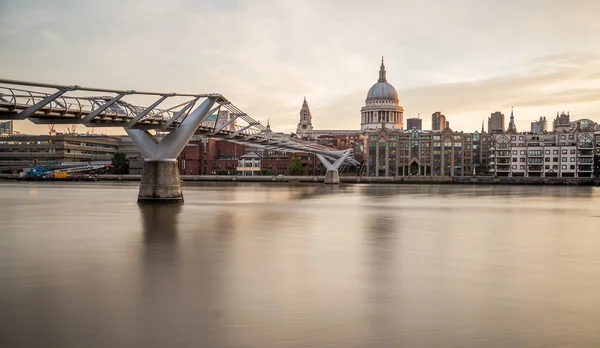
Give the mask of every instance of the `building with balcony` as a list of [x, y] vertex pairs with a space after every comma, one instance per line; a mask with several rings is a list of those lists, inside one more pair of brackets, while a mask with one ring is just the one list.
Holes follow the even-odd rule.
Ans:
[[596, 152], [596, 142], [593, 132], [587, 132], [579, 128], [567, 132], [543, 133], [525, 133], [507, 132], [503, 134], [494, 134], [491, 139], [490, 164], [490, 172], [497, 176], [546, 177], [592, 177], [594, 170], [594, 156]]
[[237, 175], [246, 176], [257, 176], [261, 175], [261, 161], [262, 157], [255, 152], [250, 152], [241, 156], [238, 161], [237, 170]]

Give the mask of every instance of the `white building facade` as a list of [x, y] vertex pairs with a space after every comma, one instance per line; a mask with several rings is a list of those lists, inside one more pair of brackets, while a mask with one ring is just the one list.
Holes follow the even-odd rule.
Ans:
[[365, 102], [365, 106], [361, 108], [361, 131], [371, 130], [375, 130], [383, 128], [394, 129], [403, 129], [403, 113], [404, 109], [399, 105], [399, 99], [396, 90], [387, 80], [385, 66], [382, 58], [379, 74], [378, 82], [373, 85], [369, 90]]
[[584, 132], [579, 128], [569, 132], [540, 134], [508, 132], [501, 134], [492, 135], [490, 151], [489, 170], [492, 174], [499, 176], [546, 177], [592, 177], [594, 170], [595, 140], [593, 132]]

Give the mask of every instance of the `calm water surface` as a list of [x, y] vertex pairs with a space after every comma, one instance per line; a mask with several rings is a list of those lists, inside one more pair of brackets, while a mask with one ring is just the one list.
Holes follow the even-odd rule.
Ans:
[[185, 186], [185, 206], [136, 206], [137, 184], [76, 184], [0, 182], [0, 347], [600, 347], [600, 189], [583, 187], [387, 186], [262, 185], [254, 184]]

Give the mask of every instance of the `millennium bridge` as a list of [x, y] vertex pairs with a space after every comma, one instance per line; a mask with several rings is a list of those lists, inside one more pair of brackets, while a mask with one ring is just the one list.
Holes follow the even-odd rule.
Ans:
[[[87, 127], [122, 127], [131, 138], [144, 158], [143, 170], [138, 197], [138, 203], [183, 203], [183, 196], [177, 158], [193, 135], [199, 135], [281, 152], [301, 152], [315, 154], [326, 168], [325, 184], [339, 184], [339, 167], [345, 163], [357, 165], [351, 150], [342, 151], [273, 131], [245, 113], [221, 94], [198, 94], [164, 93], [71, 86], [0, 79], [0, 120], [28, 120], [36, 124], [82, 124]], [[214, 120], [209, 117], [222, 110], [229, 110], [231, 117], [225, 122], [220, 122], [218, 115]], [[157, 132], [164, 136], [157, 136]]]

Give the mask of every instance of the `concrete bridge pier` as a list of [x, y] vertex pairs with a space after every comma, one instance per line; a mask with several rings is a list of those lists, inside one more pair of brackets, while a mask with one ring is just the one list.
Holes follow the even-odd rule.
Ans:
[[328, 169], [326, 172], [325, 180], [324, 183], [327, 184], [339, 184], [340, 182], [338, 169]]
[[340, 184], [339, 172], [339, 168], [344, 162], [348, 157], [351, 151], [347, 151], [347, 152], [333, 163], [332, 163], [326, 158], [323, 155], [319, 154], [316, 155], [327, 170], [324, 183], [327, 184]]
[[154, 161], [147, 161], [145, 160], [143, 164], [143, 170], [139, 188], [138, 199], [138, 204], [155, 203], [159, 204], [170, 203], [183, 203], [183, 196], [181, 188], [181, 180], [176, 160]]
[[177, 158], [201, 123], [210, 116], [210, 111], [216, 101], [216, 97], [209, 97], [193, 111], [189, 113], [182, 123], [162, 139], [158, 139], [146, 130], [136, 129], [125, 129], [141, 153], [144, 158], [143, 171], [138, 196], [138, 204], [180, 204], [184, 202], [181, 186], [180, 174], [177, 163]]

